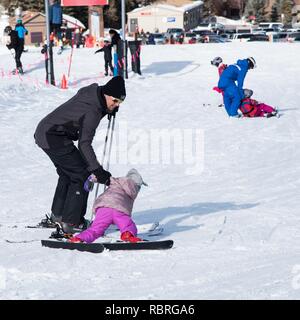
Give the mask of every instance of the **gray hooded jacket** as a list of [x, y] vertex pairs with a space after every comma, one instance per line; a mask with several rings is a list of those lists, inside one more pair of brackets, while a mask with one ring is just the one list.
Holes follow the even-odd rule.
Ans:
[[91, 172], [100, 167], [94, 151], [92, 147], [92, 142], [97, 128], [101, 119], [107, 114], [106, 109], [106, 102], [102, 92], [102, 89], [95, 83], [79, 90], [76, 95], [53, 111], [40, 121], [34, 134], [35, 140], [38, 146], [44, 149], [55, 149], [64, 147], [73, 144], [73, 141], [78, 140], [78, 147], [87, 165], [87, 170]]

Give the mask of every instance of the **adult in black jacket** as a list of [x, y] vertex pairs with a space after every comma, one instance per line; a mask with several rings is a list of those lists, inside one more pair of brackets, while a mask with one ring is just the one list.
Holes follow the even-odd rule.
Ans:
[[95, 52], [95, 54], [100, 52], [104, 52], [105, 70], [105, 76], [109, 75], [108, 74], [108, 67], [110, 67], [110, 69], [112, 73], [112, 75], [114, 71], [112, 63], [112, 51], [111, 53], [112, 48], [111, 43], [110, 45], [109, 41], [105, 40], [104, 42], [104, 46]]
[[7, 46], [7, 47], [9, 50], [13, 49], [15, 50], [15, 54], [16, 70], [21, 73], [23, 73], [22, 65], [21, 60], [21, 56], [24, 48], [23, 45], [18, 36], [18, 32], [14, 30], [9, 26], [6, 26], [4, 30], [4, 34], [6, 34], [9, 36], [9, 40]]
[[[92, 142], [97, 128], [101, 119], [108, 114], [113, 113], [126, 96], [125, 85], [123, 78], [118, 76], [113, 78], [103, 86], [98, 86], [96, 83], [80, 89], [75, 96], [60, 106], [40, 121], [34, 135], [36, 144], [45, 151], [55, 165], [59, 177], [58, 182], [54, 196], [51, 211], [51, 216], [52, 222], [58, 222], [62, 221], [61, 226], [66, 233], [74, 233], [84, 228], [84, 217], [86, 212], [88, 193], [84, 189], [84, 183], [92, 172], [96, 177], [98, 183], [109, 185], [111, 174], [103, 169], [98, 161], [92, 146]], [[78, 139], [78, 149], [73, 143]]]

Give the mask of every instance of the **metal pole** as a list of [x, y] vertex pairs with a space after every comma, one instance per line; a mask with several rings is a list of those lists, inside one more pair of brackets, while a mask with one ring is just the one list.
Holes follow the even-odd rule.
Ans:
[[[49, 12], [49, 2], [48, 0], [44, 0], [45, 6], [46, 24], [46, 33], [47, 49], [47, 53], [48, 51], [47, 57], [49, 57], [50, 38], [50, 29]], [[49, 84], [51, 80], [51, 78], [49, 72], [47, 75], [47, 80]]]
[[[107, 144], [109, 136], [110, 129], [111, 125], [111, 118], [110, 116], [108, 124], [107, 129], [105, 140], [103, 151], [101, 164], [104, 169], [104, 162], [106, 154]], [[95, 197], [94, 201], [95, 201], [98, 195], [99, 183], [97, 183], [95, 195]]]
[[45, 5], [46, 23], [47, 41], [47, 46], [48, 54], [50, 65], [50, 79], [49, 83], [50, 83], [55, 86], [54, 70], [53, 57], [53, 49], [52, 51], [53, 42], [50, 41], [50, 21], [49, 16], [50, 18], [49, 11], [49, 0], [45, 0]]
[[124, 61], [123, 74], [123, 78], [126, 79], [128, 78], [127, 67], [127, 60], [126, 35], [125, 24], [126, 26], [126, 7], [125, 0], [122, 0], [121, 5], [121, 11], [122, 29], [123, 47], [123, 55]]

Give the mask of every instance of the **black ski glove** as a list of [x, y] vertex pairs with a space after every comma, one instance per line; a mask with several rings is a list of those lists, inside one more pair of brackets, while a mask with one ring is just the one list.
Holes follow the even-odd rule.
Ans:
[[117, 112], [119, 111], [119, 107], [117, 107], [110, 113], [108, 113], [108, 120], [109, 120], [113, 117], [115, 117]]
[[107, 185], [108, 187], [110, 183], [110, 181], [111, 173], [105, 170], [101, 167], [100, 167], [94, 171], [93, 174], [96, 176], [97, 180], [98, 183]]

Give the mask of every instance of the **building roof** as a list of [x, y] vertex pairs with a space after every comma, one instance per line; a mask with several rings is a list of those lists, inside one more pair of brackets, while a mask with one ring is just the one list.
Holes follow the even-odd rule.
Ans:
[[[63, 21], [67, 23], [67, 27], [70, 28], [79, 28], [86, 29], [86, 28], [82, 22], [78, 20], [78, 19], [66, 14], [63, 14]], [[40, 12], [36, 12], [26, 11], [23, 14], [22, 19], [24, 24], [26, 24], [40, 15], [44, 17], [45, 17], [45, 14]]]
[[169, 2], [171, 2], [170, 0], [169, 1], [165, 1], [162, 3], [154, 3], [154, 4], [138, 8], [137, 8], [130, 12], [131, 13], [136, 13], [141, 11], [148, 10], [154, 8], [166, 9], [169, 10], [179, 12], [184, 12], [192, 9], [198, 7], [203, 4], [203, 1], [189, 1], [177, 0], [179, 1], [174, 0], [174, 3], [177, 2], [177, 4], [181, 3], [181, 6], [170, 5]]

